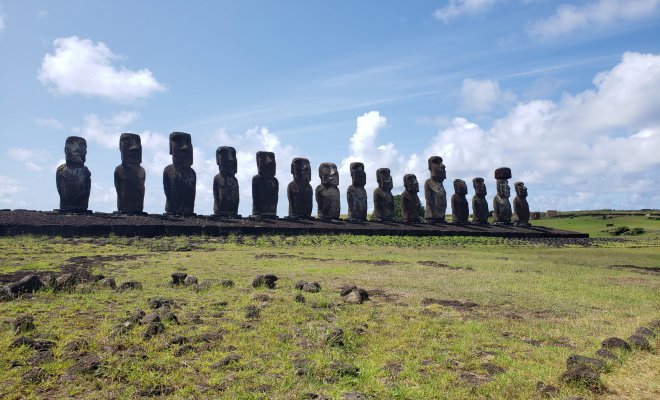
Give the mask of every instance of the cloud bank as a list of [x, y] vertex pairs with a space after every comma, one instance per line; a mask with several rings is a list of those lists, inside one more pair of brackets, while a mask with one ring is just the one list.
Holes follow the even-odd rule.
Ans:
[[446, 23], [454, 19], [464, 16], [476, 15], [490, 10], [497, 0], [451, 0], [443, 7], [436, 10], [433, 14], [434, 17]]

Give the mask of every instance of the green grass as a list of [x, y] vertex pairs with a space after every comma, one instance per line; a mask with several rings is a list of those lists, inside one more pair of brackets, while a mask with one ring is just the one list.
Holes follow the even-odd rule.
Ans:
[[622, 215], [613, 215], [604, 220], [602, 216], [580, 216], [560, 218], [546, 218], [535, 221], [530, 221], [535, 225], [545, 226], [551, 228], [583, 232], [588, 234], [592, 237], [614, 237], [605, 231], [614, 227], [628, 226], [631, 229], [637, 227], [643, 228], [646, 232], [641, 237], [652, 237], [656, 238], [660, 237], [660, 219], [653, 219], [642, 216]]
[[[140, 280], [144, 289], [121, 293], [100, 289], [67, 293], [39, 292], [29, 299], [0, 303], [0, 398], [136, 398], [143, 391], [165, 388], [168, 398], [295, 399], [310, 391], [337, 399], [352, 391], [367, 393], [375, 399], [534, 399], [536, 381], [559, 386], [562, 395], [594, 396], [585, 389], [563, 385], [559, 380], [569, 354], [592, 355], [604, 338], [611, 336], [628, 337], [636, 328], [660, 317], [660, 276], [652, 271], [607, 268], [611, 265], [659, 266], [660, 242], [655, 236], [630, 238], [622, 243], [596, 242], [591, 246], [550, 246], [542, 243], [494, 238], [426, 238], [341, 236], [190, 238], [135, 239], [125, 238], [69, 239], [37, 237], [0, 238], [0, 274], [22, 269], [55, 270], [79, 256], [104, 256], [91, 263], [91, 271], [115, 278], [118, 282]], [[640, 382], [660, 381], [658, 341], [642, 361], [627, 355], [622, 365], [613, 365], [604, 382], [620, 394], [635, 393], [637, 398], [652, 397], [657, 387]], [[25, 364], [35, 351], [8, 347], [15, 338], [10, 323], [23, 312], [34, 316], [36, 329], [28, 335], [56, 341], [55, 359], [40, 366], [48, 375], [42, 383], [25, 383], [23, 377], [31, 367]], [[137, 307], [149, 312], [148, 298], [165, 297], [176, 300], [179, 325], [167, 323], [165, 332], [149, 340], [142, 339], [143, 326], [111, 338], [112, 329]], [[74, 375], [71, 382], [59, 379], [76, 360], [65, 357], [64, 345], [78, 337], [88, 340], [87, 352], [98, 354], [104, 363], [94, 376]], [[169, 275], [178, 270], [215, 282], [206, 290], [169, 286]], [[338, 294], [340, 286], [351, 283], [371, 291], [371, 300], [359, 305], [344, 304]], [[322, 292], [305, 295], [306, 303], [294, 302], [296, 281], [319, 281]], [[275, 273], [279, 278], [276, 289], [253, 289], [250, 284], [256, 274]], [[462, 309], [435, 304], [422, 306], [423, 298], [478, 303], [477, 307]], [[326, 333], [337, 326], [345, 332], [344, 346], [328, 346], [324, 340]], [[176, 335], [190, 338], [193, 350], [177, 356], [178, 345], [167, 345]], [[206, 332], [222, 332], [222, 339], [206, 343], [194, 340]], [[261, 307], [260, 318], [248, 321], [244, 311], [249, 304]], [[232, 353], [241, 356], [239, 361], [224, 367], [213, 365]], [[359, 373], [342, 374], [336, 364], [358, 367]], [[503, 368], [504, 373], [488, 374], [487, 363]], [[228, 289], [217, 282], [231, 278], [236, 285]], [[271, 301], [254, 300], [257, 294], [267, 294]], [[297, 376], [295, 366], [302, 367], [304, 374]], [[641, 364], [643, 371], [630, 371]]]

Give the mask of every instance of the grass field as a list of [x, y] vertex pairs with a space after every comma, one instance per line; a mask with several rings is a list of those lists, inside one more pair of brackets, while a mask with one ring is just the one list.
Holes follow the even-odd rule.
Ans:
[[[190, 238], [176, 237], [153, 239], [107, 238], [68, 239], [40, 237], [0, 238], [0, 275], [23, 270], [59, 271], [61, 266], [75, 266], [122, 281], [140, 281], [143, 289], [120, 292], [87, 284], [71, 292], [40, 291], [29, 297], [0, 303], [0, 398], [207, 398], [250, 399], [357, 398], [349, 393], [361, 393], [372, 399], [538, 399], [537, 381], [559, 388], [558, 397], [660, 399], [660, 339], [652, 340], [653, 350], [620, 354], [622, 363], [610, 363], [601, 378], [607, 390], [597, 395], [586, 388], [562, 383], [560, 378], [570, 354], [593, 355], [603, 339], [612, 336], [627, 338], [636, 328], [660, 318], [660, 241], [656, 233], [649, 233], [616, 241], [597, 240], [588, 246], [492, 238], [427, 238], [338, 236]], [[159, 297], [175, 301], [172, 310], [180, 323], [164, 322], [165, 331], [149, 339], [143, 339], [144, 324], [117, 333], [115, 328], [138, 308], [150, 313], [149, 299]], [[35, 329], [22, 335], [53, 341], [52, 358], [35, 361], [37, 352], [25, 346], [10, 347], [19, 335], [12, 331], [13, 320], [24, 314], [33, 315]], [[368, 290], [371, 299], [361, 304], [346, 304], [338, 293], [344, 284], [353, 284]], [[209, 282], [198, 287], [170, 286], [170, 274], [180, 270]], [[251, 288], [252, 278], [258, 274], [276, 274], [279, 278], [275, 289]], [[98, 356], [101, 366], [89, 371], [75, 371], [77, 361], [90, 354]], [[322, 289], [319, 293], [302, 293], [293, 287], [300, 280], [319, 282]], [[327, 340], [337, 328], [343, 330], [342, 346]], [[570, 229], [577, 219], [556, 222], [561, 229]], [[641, 216], [627, 225], [641, 227]], [[594, 233], [598, 225], [581, 224]], [[233, 280], [234, 286], [224, 286], [221, 280]], [[301, 293], [305, 303], [294, 300]]]

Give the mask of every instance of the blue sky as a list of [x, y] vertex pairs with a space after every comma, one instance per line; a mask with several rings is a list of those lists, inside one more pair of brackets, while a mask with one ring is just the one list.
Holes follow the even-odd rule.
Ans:
[[[334, 162], [339, 166], [342, 198], [350, 181], [347, 165], [356, 160], [366, 163], [370, 207], [376, 168], [389, 167], [393, 172], [396, 194], [402, 190], [402, 175], [415, 172], [421, 182], [427, 178], [426, 159], [431, 155], [443, 156], [447, 169], [446, 190], [452, 194], [452, 180], [485, 177], [490, 196], [495, 194], [494, 168], [510, 166], [515, 180], [527, 183], [531, 209], [657, 208], [660, 203], [660, 107], [660, 0], [597, 0], [575, 1], [526, 0], [348, 1], [250, 1], [166, 2], [0, 1], [0, 115], [1, 127], [0, 208], [55, 209], [58, 205], [54, 174], [63, 157], [64, 140], [72, 134], [88, 139], [87, 165], [92, 173], [91, 210], [109, 212], [117, 209], [112, 173], [120, 161], [118, 138], [123, 131], [142, 135], [147, 179], [146, 212], [163, 212], [162, 170], [169, 162], [167, 136], [174, 130], [192, 134], [198, 183], [196, 213], [212, 214], [212, 180], [217, 171], [213, 154], [219, 145], [233, 145], [238, 151], [241, 213], [248, 215], [251, 209], [251, 178], [256, 172], [255, 151], [275, 151], [280, 185], [279, 215], [287, 215], [286, 186], [291, 179], [290, 162], [293, 157], [309, 157], [314, 172], [321, 162]], [[312, 186], [320, 182], [315, 172]]]

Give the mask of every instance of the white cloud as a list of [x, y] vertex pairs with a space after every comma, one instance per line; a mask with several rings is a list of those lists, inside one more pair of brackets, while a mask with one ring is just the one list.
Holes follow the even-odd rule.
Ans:
[[495, 4], [497, 0], [451, 0], [443, 7], [436, 10], [433, 14], [434, 17], [446, 23], [461, 16], [465, 16], [476, 15], [488, 11]]
[[510, 92], [501, 90], [497, 81], [491, 80], [464, 79], [462, 84], [461, 93], [463, 108], [469, 110], [480, 112], [486, 112], [490, 111], [499, 103], [500, 105], [508, 103], [514, 100], [515, 96]]
[[607, 27], [617, 23], [651, 18], [656, 15], [660, 6], [660, 0], [598, 0], [579, 6], [568, 4], [561, 4], [552, 16], [535, 21], [531, 24], [528, 30], [529, 35], [536, 38], [547, 39], [568, 34], [575, 31], [589, 29]]
[[2, 11], [2, 7], [0, 4], [0, 33], [2, 33], [5, 29], [6, 28], [5, 17]]
[[19, 193], [27, 190], [22, 186], [14, 179], [6, 176], [0, 175], [0, 197], [3, 197]]
[[43, 85], [49, 86], [53, 93], [65, 95], [80, 94], [85, 96], [98, 97], [120, 102], [130, 102], [146, 98], [158, 92], [164, 91], [165, 87], [155, 80], [150, 70], [146, 69], [131, 71], [122, 66], [118, 68], [112, 65], [113, 61], [122, 58], [115, 54], [102, 42], [95, 43], [88, 39], [82, 39], [74, 36], [55, 39], [54, 44], [54, 52], [45, 55], [37, 77]]
[[54, 157], [46, 150], [42, 149], [14, 148], [11, 148], [8, 152], [9, 157], [13, 160], [22, 163], [27, 170], [34, 172], [41, 172], [48, 169], [51, 165]]
[[63, 129], [65, 125], [60, 121], [54, 118], [36, 118], [35, 122], [37, 126], [56, 130]]

